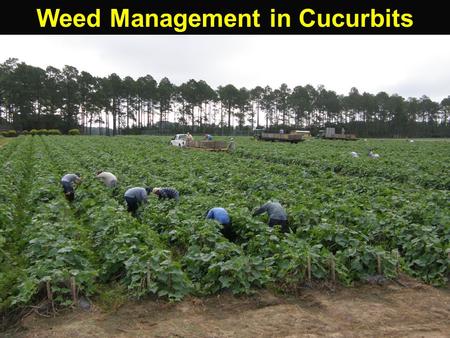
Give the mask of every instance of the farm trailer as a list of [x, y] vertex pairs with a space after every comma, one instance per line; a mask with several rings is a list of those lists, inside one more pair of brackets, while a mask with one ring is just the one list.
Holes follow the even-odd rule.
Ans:
[[187, 134], [176, 134], [174, 138], [170, 142], [171, 145], [179, 147], [198, 149], [202, 150], [217, 151], [228, 151], [232, 150], [230, 144], [225, 141], [214, 141], [204, 140], [200, 141], [192, 140], [188, 139]]
[[255, 139], [265, 141], [269, 141], [276, 142], [274, 141], [284, 142], [297, 143], [303, 141], [304, 141], [303, 135], [298, 133], [293, 132], [285, 134], [286, 133], [269, 133], [263, 132], [259, 130], [255, 130]]
[[335, 128], [326, 128], [326, 130], [325, 131], [321, 130], [318, 135], [319, 138], [327, 139], [332, 140], [350, 140], [354, 141], [358, 139], [357, 138], [355, 134], [345, 134], [343, 128], [341, 133], [339, 134], [335, 133]]

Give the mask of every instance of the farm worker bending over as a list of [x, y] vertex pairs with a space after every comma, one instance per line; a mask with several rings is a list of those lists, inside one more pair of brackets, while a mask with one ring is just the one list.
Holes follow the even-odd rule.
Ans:
[[236, 240], [237, 236], [237, 235], [233, 230], [232, 226], [231, 219], [227, 212], [224, 208], [218, 207], [216, 207], [209, 210], [206, 216], [206, 219], [211, 219], [216, 221], [223, 226], [221, 230], [222, 235], [230, 241], [234, 242]]
[[379, 158], [380, 156], [379, 154], [375, 153], [372, 152], [374, 151], [370, 150], [368, 154], [369, 157], [374, 158]]
[[352, 151], [351, 154], [352, 157], [357, 158], [359, 157], [359, 154], [356, 152]]
[[179, 199], [179, 195], [178, 191], [173, 188], [165, 187], [163, 188], [155, 188], [153, 189], [153, 193], [158, 196], [159, 199], [175, 199], [177, 202]]
[[187, 131], [186, 141], [186, 145], [190, 145], [193, 141], [193, 136], [188, 132]]
[[143, 187], [135, 187], [129, 189], [125, 192], [124, 197], [128, 207], [128, 212], [132, 212], [133, 214], [134, 215], [138, 208], [140, 204], [147, 203], [148, 198], [148, 194], [152, 191], [152, 187], [141, 188]]
[[70, 201], [73, 201], [75, 196], [74, 193], [74, 184], [77, 184], [81, 182], [81, 178], [79, 173], [74, 173], [76, 174], [67, 174], [63, 176], [61, 180], [61, 184], [62, 184], [66, 199]]
[[203, 139], [210, 141], [213, 139], [212, 135], [208, 134], [205, 134], [205, 138]]
[[272, 227], [275, 225], [281, 225], [282, 232], [288, 232], [287, 215], [284, 209], [279, 202], [275, 201], [269, 201], [262, 206], [253, 213], [253, 217], [254, 216], [267, 212], [269, 216], [269, 226]]
[[116, 176], [109, 172], [103, 171], [98, 171], [97, 174], [96, 178], [100, 179], [107, 187], [111, 187], [112, 188], [116, 186], [117, 184], [117, 180]]
[[234, 140], [234, 138], [231, 138], [227, 148], [227, 151], [231, 153], [235, 151], [236, 147]]

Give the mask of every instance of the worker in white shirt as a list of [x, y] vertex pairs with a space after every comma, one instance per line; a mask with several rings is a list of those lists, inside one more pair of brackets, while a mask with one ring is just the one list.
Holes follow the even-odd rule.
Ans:
[[370, 150], [368, 154], [369, 157], [374, 158], [380, 158], [380, 155], [376, 153], [373, 152], [373, 150]]
[[106, 171], [98, 171], [97, 174], [96, 178], [100, 179], [106, 186], [112, 188], [116, 187], [117, 183], [117, 177], [111, 173]]

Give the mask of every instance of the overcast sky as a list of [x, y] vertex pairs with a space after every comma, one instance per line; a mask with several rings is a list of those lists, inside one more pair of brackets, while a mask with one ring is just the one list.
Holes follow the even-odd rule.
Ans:
[[44, 68], [49, 65], [61, 68], [65, 65], [70, 65], [98, 76], [106, 76], [114, 72], [123, 77], [128, 75], [135, 78], [149, 74], [159, 81], [164, 75], [177, 85], [190, 79], [205, 80], [214, 88], [231, 83], [238, 87], [252, 88], [257, 85], [277, 87], [283, 82], [292, 87], [309, 84], [316, 86], [321, 85], [340, 94], [347, 94], [351, 87], [356, 87], [361, 93], [365, 91], [375, 94], [381, 90], [392, 94], [396, 93], [406, 98], [426, 95], [437, 102], [450, 95], [450, 35], [359, 35], [296, 35], [292, 36], [286, 35], [219, 35], [215, 36], [173, 35], [167, 36], [157, 35], [137, 36], [115, 35], [102, 36], [82, 35], [74, 36], [24, 35], [4, 36], [0, 37], [0, 63], [13, 56], [28, 64]]

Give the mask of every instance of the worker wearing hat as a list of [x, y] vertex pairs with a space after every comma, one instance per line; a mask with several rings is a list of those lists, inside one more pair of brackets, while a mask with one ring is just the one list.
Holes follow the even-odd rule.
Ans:
[[177, 202], [179, 199], [179, 192], [175, 189], [170, 187], [166, 187], [160, 188], [161, 187], [156, 187], [151, 191], [156, 195], [157, 195], [159, 199], [175, 199]]

